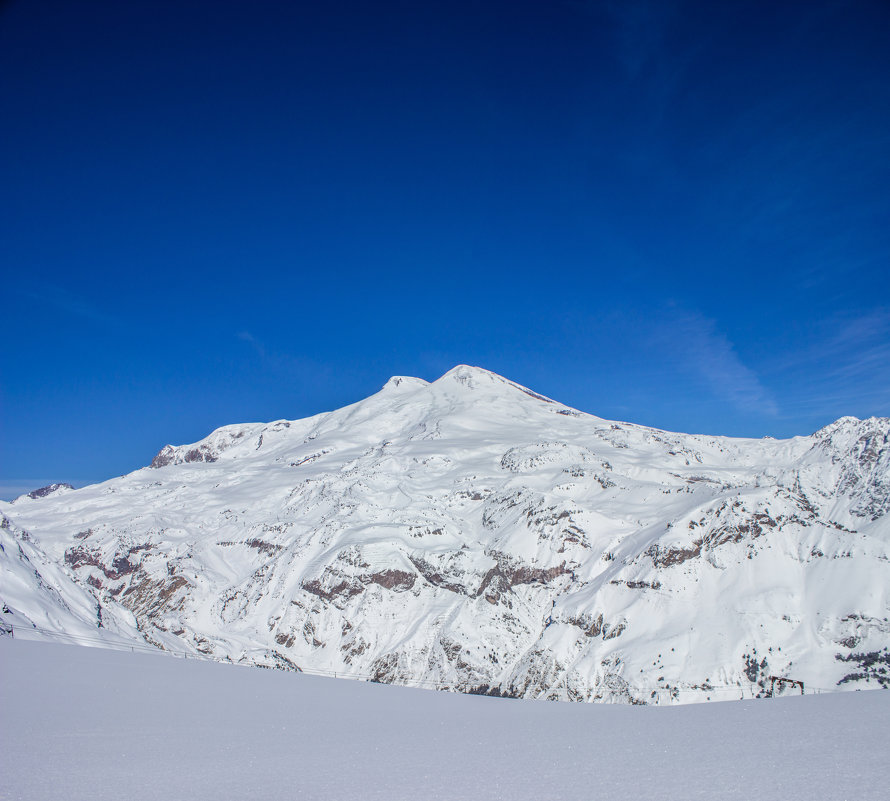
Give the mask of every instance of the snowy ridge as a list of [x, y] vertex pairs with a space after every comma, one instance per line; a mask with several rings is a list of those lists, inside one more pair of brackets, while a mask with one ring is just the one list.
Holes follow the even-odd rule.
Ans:
[[[771, 691], [773, 676], [801, 680], [809, 690], [890, 686], [890, 446], [890, 420], [843, 418], [808, 437], [757, 440], [685, 435], [604, 420], [569, 408], [486, 370], [459, 365], [434, 382], [395, 376], [377, 394], [343, 409], [301, 420], [226, 426], [193, 445], [164, 447], [149, 467], [95, 486], [0, 504], [6, 537], [35, 549], [28, 557], [55, 568], [45, 583], [80, 599], [57, 627], [102, 626], [163, 648], [264, 665], [518, 697], [665, 703], [758, 696]], [[13, 613], [31, 621], [59, 604], [39, 587], [9, 595], [7, 575], [22, 573], [4, 546], [0, 595]]]

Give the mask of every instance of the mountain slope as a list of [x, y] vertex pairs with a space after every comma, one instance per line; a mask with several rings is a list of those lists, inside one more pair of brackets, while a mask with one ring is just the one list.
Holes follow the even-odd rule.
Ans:
[[196, 444], [162, 449], [149, 467], [99, 485], [0, 505], [10, 524], [97, 601], [108, 624], [125, 630], [131, 613], [143, 638], [166, 649], [191, 650], [238, 661], [515, 696], [660, 703], [760, 695], [771, 688], [771, 676], [794, 678], [813, 688], [887, 686], [890, 564], [890, 420], [844, 418], [811, 436], [779, 441], [684, 435], [601, 419], [570, 409], [485, 370], [460, 365], [433, 383], [398, 376], [365, 401], [305, 420], [226, 426]]

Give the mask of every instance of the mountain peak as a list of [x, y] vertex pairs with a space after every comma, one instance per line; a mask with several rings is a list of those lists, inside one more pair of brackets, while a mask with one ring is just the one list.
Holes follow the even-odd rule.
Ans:
[[862, 422], [859, 418], [852, 416], [843, 416], [832, 422], [815, 432], [816, 435], [831, 434], [840, 429], [858, 426]]
[[443, 383], [454, 382], [465, 386], [472, 389], [480, 385], [490, 384], [496, 382], [511, 383], [506, 379], [495, 373], [480, 367], [463, 364], [461, 364], [452, 368], [443, 375], [435, 382], [436, 384]]
[[550, 404], [555, 403], [552, 399], [531, 390], [524, 386], [491, 371], [479, 367], [462, 364], [454, 367], [433, 383], [438, 386], [454, 384], [473, 390], [485, 387], [503, 387], [518, 391], [536, 400]]
[[70, 483], [64, 482], [53, 483], [34, 490], [19, 497], [22, 498], [29, 498], [35, 500], [44, 498], [55, 493], [70, 491], [75, 489]]
[[423, 379], [409, 376], [391, 376], [380, 390], [391, 390], [406, 391], [421, 388], [429, 385], [429, 383]]
[[821, 438], [828, 438], [843, 432], [847, 432], [886, 431], [890, 428], [890, 418], [884, 417], [871, 417], [862, 419], [852, 416], [844, 416], [814, 432], [813, 436]]
[[497, 374], [483, 368], [476, 366], [464, 364], [458, 364], [446, 372], [441, 378], [445, 378], [449, 377], [460, 380], [469, 377], [474, 376], [478, 377], [485, 376], [491, 377], [492, 376], [500, 378]]

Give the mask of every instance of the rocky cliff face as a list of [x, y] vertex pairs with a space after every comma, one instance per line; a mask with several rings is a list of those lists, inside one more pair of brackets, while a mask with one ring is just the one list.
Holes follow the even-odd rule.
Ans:
[[[844, 418], [811, 436], [785, 440], [744, 440], [676, 434], [601, 419], [570, 409], [487, 371], [461, 366], [431, 384], [414, 378], [392, 378], [379, 393], [353, 406], [304, 420], [229, 426], [192, 445], [164, 448], [147, 469], [95, 486], [0, 504], [8, 532], [57, 568], [56, 581], [90, 597], [78, 619], [167, 648], [265, 665], [511, 696], [654, 703], [747, 697], [770, 691], [775, 676], [801, 680], [811, 689], [887, 686], [890, 633], [890, 420]], [[37, 592], [16, 595], [14, 613], [32, 620], [51, 602]]]

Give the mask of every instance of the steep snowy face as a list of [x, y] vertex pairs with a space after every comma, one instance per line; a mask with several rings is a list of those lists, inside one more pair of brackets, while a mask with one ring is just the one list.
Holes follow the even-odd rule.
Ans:
[[[433, 383], [397, 376], [361, 403], [303, 420], [226, 426], [196, 444], [164, 447], [148, 468], [95, 486], [0, 505], [10, 536], [56, 570], [52, 581], [82, 599], [70, 608], [75, 619], [143, 638], [165, 649], [194, 651], [245, 662], [512, 696], [659, 703], [754, 696], [772, 689], [773, 677], [797, 679], [813, 689], [890, 685], [890, 524], [890, 420], [844, 418], [811, 436], [785, 440], [744, 440], [677, 434], [588, 416], [480, 368], [458, 366]], [[18, 591], [12, 604], [21, 621], [38, 620], [56, 601]], [[6, 547], [2, 575], [11, 570]]]
[[111, 645], [141, 638], [133, 615], [121, 608], [115, 609], [116, 614], [107, 620], [98, 638], [95, 631], [103, 624], [102, 605], [90, 588], [80, 586], [76, 579], [60, 564], [50, 561], [27, 532], [20, 530], [5, 515], [0, 514], [0, 597], [0, 634], [13, 634], [16, 629], [39, 628], [43, 631], [54, 632], [74, 638], [99, 639]]

